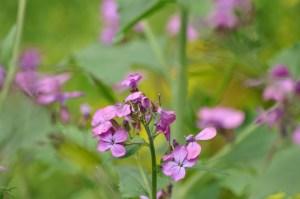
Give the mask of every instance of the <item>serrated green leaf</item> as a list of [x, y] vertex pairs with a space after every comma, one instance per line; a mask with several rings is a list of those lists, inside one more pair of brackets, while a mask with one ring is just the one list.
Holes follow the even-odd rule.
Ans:
[[120, 13], [121, 25], [119, 33], [120, 34], [127, 31], [128, 30], [139, 21], [144, 18], [156, 12], [161, 9], [168, 3], [173, 2], [173, 0], [119, 0], [119, 9]]

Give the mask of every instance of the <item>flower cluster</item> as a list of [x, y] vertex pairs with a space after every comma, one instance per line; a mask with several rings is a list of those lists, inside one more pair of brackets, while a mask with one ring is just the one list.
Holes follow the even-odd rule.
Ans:
[[253, 9], [252, 5], [251, 0], [215, 0], [214, 3], [214, 8], [212, 12], [208, 18], [210, 25], [214, 28], [220, 30], [224, 30], [224, 29], [228, 30], [233, 29], [239, 26], [248, 21], [251, 16], [252, 11]]
[[264, 83], [265, 87], [263, 93], [263, 99], [266, 101], [273, 101], [273, 106], [266, 110], [260, 110], [256, 122], [259, 124], [267, 124], [268, 126], [278, 128], [282, 136], [287, 136], [289, 128], [295, 131], [293, 138], [295, 143], [299, 143], [298, 135], [299, 133], [297, 121], [294, 120], [295, 116], [300, 112], [294, 105], [298, 97], [299, 93], [298, 89], [300, 84], [291, 74], [287, 66], [280, 64], [276, 64], [278, 65], [273, 66], [269, 72], [267, 79]]
[[[130, 93], [122, 103], [107, 106], [96, 111], [92, 119], [92, 131], [94, 136], [98, 142], [98, 151], [102, 152], [111, 151], [112, 156], [120, 158], [127, 154], [126, 146], [132, 143], [132, 138], [140, 135], [141, 127], [144, 126], [148, 136], [149, 141], [156, 138], [156, 135], [163, 134], [169, 146], [169, 151], [162, 157], [162, 170], [165, 175], [169, 176], [176, 181], [181, 180], [185, 175], [185, 168], [194, 166], [196, 163], [201, 151], [201, 146], [196, 142], [203, 140], [209, 140], [216, 136], [216, 132], [215, 128], [211, 127], [206, 128], [198, 134], [196, 136], [190, 135], [186, 138], [186, 143], [183, 145], [178, 144], [175, 139], [171, 145], [171, 126], [176, 119], [176, 115], [174, 111], [164, 109], [157, 104], [153, 102], [142, 92], [138, 88], [138, 84], [142, 78], [141, 74], [135, 73], [128, 75], [124, 80], [120, 82], [119, 86], [129, 89]], [[149, 132], [149, 126], [153, 126], [153, 132]]]
[[66, 101], [70, 99], [79, 97], [83, 95], [82, 92], [77, 91], [69, 92], [63, 92], [62, 87], [70, 78], [70, 74], [65, 73], [54, 75], [43, 74], [38, 72], [37, 69], [40, 63], [40, 57], [39, 52], [35, 49], [29, 49], [28, 51], [26, 50], [22, 55], [20, 61], [20, 70], [16, 73], [15, 81], [17, 85], [24, 93], [33, 98], [35, 102], [41, 105], [47, 105], [57, 103], [60, 105], [60, 118], [62, 122], [68, 122], [70, 118], [68, 109], [66, 105]]
[[[174, 37], [179, 33], [181, 25], [180, 18], [178, 14], [171, 16], [167, 24], [166, 29], [168, 34], [172, 37]], [[188, 24], [187, 31], [187, 37], [189, 41], [195, 41], [199, 36], [198, 32], [195, 27], [191, 24]]]

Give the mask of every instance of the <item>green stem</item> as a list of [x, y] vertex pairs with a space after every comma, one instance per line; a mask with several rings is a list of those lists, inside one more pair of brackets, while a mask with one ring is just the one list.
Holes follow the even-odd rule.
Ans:
[[179, 36], [179, 66], [177, 69], [175, 76], [174, 101], [174, 107], [176, 111], [177, 115], [175, 131], [175, 136], [177, 139], [179, 138], [181, 133], [184, 132], [184, 113], [186, 108], [187, 88], [188, 84], [187, 79], [187, 57], [186, 53], [187, 41], [187, 33], [188, 15], [188, 11], [186, 7], [182, 6], [181, 9], [181, 24]]
[[19, 0], [18, 6], [18, 10], [16, 26], [16, 32], [15, 37], [12, 54], [12, 57], [9, 63], [9, 66], [6, 78], [4, 84], [2, 92], [0, 98], [0, 107], [2, 107], [4, 101], [7, 95], [14, 78], [17, 68], [17, 62], [19, 54], [20, 48], [21, 38], [22, 34], [23, 26], [24, 21], [26, 4], [26, 0]]
[[149, 140], [149, 147], [151, 155], [152, 169], [152, 184], [151, 191], [152, 189], [151, 197], [152, 199], [156, 199], [157, 187], [157, 169], [156, 158], [154, 142], [151, 132], [148, 125], [144, 123], [143, 124], [145, 129]]
[[[207, 162], [207, 167], [212, 167], [218, 164], [221, 159], [222, 161], [222, 157], [223, 157], [230, 153], [234, 148], [234, 146], [238, 145], [239, 144], [246, 138], [250, 135], [250, 133], [258, 127], [258, 125], [252, 124], [247, 128], [237, 137], [236, 141], [232, 144], [227, 145], [224, 147], [215, 155]], [[190, 189], [192, 189], [197, 182], [203, 177], [204, 177], [206, 173], [202, 172], [198, 172], [190, 179], [186, 183], [181, 186], [176, 194], [174, 194], [176, 199], [177, 197], [178, 199], [182, 198], [186, 198], [186, 196]]]

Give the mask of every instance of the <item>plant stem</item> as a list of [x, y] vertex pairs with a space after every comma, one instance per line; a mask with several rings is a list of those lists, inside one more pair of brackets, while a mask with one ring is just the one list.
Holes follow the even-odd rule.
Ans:
[[149, 140], [149, 147], [151, 155], [152, 169], [152, 184], [151, 191], [152, 189], [151, 197], [152, 199], [156, 199], [157, 187], [157, 171], [156, 158], [154, 142], [151, 132], [148, 125], [144, 123], [143, 124], [145, 129]]
[[[223, 157], [230, 153], [234, 147], [235, 146], [240, 143], [252, 133], [258, 126], [259, 125], [253, 124], [252, 124], [243, 131], [237, 138], [235, 142], [231, 145], [227, 145], [224, 147], [215, 155], [210, 159], [209, 159], [207, 163], [207, 167], [212, 167], [218, 164], [219, 161], [222, 160], [222, 156]], [[186, 195], [189, 191], [189, 190], [193, 188], [194, 186], [206, 173], [202, 172], [199, 172], [195, 174], [195, 175], [179, 188], [178, 192], [175, 194], [175, 198], [182, 199], [180, 198], [184, 198], [188, 197]]]
[[24, 21], [26, 4], [26, 0], [19, 0], [18, 6], [18, 10], [16, 26], [16, 30], [13, 48], [12, 55], [12, 57], [9, 63], [9, 66], [3, 89], [1, 93], [0, 100], [0, 107], [2, 107], [4, 101], [7, 95], [14, 78], [17, 68], [17, 62], [20, 49], [21, 38], [22, 34], [23, 26]]
[[179, 39], [179, 65], [175, 73], [175, 82], [174, 95], [175, 93], [174, 100], [174, 107], [177, 114], [177, 116], [176, 127], [174, 128], [175, 132], [175, 136], [177, 139], [179, 138], [181, 133], [184, 132], [184, 114], [186, 107], [187, 88], [188, 84], [187, 79], [187, 58], [186, 54], [187, 38], [187, 33], [188, 15], [188, 11], [186, 7], [182, 6], [181, 9], [181, 17]]

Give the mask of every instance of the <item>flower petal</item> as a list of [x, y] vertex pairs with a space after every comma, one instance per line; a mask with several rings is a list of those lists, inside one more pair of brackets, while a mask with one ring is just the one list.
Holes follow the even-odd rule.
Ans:
[[94, 135], [99, 135], [104, 133], [108, 131], [112, 126], [111, 122], [110, 121], [106, 121], [99, 124], [99, 125], [92, 129]]
[[128, 138], [128, 134], [125, 130], [121, 129], [118, 129], [113, 135], [113, 137], [116, 143], [120, 143], [125, 142]]
[[113, 156], [116, 157], [121, 157], [125, 155], [126, 154], [126, 150], [124, 146], [119, 144], [114, 144], [113, 146], [112, 144], [111, 151]]
[[97, 147], [98, 151], [102, 152], [106, 151], [110, 149], [112, 145], [110, 143], [100, 140]]
[[178, 168], [178, 164], [172, 161], [167, 161], [169, 162], [165, 162], [162, 166], [162, 169], [163, 173], [167, 176], [171, 176], [173, 172], [173, 171], [177, 166]]
[[195, 139], [199, 141], [200, 140], [209, 140], [215, 137], [217, 133], [215, 128], [211, 127], [208, 127], [204, 129], [195, 136]]
[[188, 153], [184, 146], [179, 146], [175, 148], [173, 152], [173, 156], [175, 160], [176, 163], [182, 163], [186, 158], [188, 154]]
[[172, 176], [171, 176], [174, 181], [178, 181], [184, 178], [185, 176], [185, 169], [184, 167], [180, 167], [178, 166], [174, 169], [173, 170]]
[[196, 142], [190, 142], [187, 146], [186, 148], [188, 153], [187, 158], [189, 160], [197, 158], [200, 154], [201, 150], [201, 146]]

